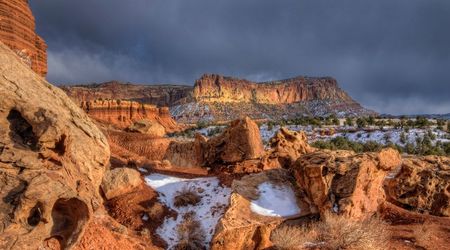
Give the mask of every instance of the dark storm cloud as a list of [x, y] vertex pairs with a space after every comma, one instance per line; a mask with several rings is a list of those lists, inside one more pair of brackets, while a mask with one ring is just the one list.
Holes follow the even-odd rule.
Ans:
[[327, 0], [296, 1], [272, 0], [115, 0], [48, 0], [42, 1], [32, 0], [31, 4], [37, 20], [38, 31], [49, 44], [49, 81], [60, 83], [99, 82], [114, 79], [126, 81], [151, 83], [162, 82], [192, 84], [202, 73], [212, 72], [258, 80], [280, 79], [298, 75], [321, 76], [334, 76], [343, 88], [364, 105], [383, 113], [439, 113], [450, 112], [450, 2], [446, 0]]

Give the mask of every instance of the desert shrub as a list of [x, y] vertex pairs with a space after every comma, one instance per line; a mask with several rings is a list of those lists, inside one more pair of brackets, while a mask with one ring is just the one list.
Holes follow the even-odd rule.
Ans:
[[317, 234], [316, 242], [323, 244], [319, 247], [322, 249], [365, 249], [369, 250], [382, 249], [386, 249], [385, 247], [388, 237], [386, 226], [382, 221], [377, 218], [371, 218], [361, 222], [351, 220], [343, 216], [339, 216], [329, 213], [324, 216], [323, 220], [313, 227]]
[[219, 126], [217, 126], [213, 128], [208, 130], [207, 136], [209, 137], [222, 133], [224, 130], [224, 128]]
[[283, 226], [276, 229], [271, 233], [270, 240], [274, 245], [276, 249], [281, 250], [288, 250], [301, 249], [308, 243], [314, 240], [312, 234], [308, 228], [304, 227], [287, 226]]
[[174, 246], [173, 250], [199, 250], [206, 249], [204, 245], [203, 240], [205, 238], [205, 234], [203, 230], [199, 221], [195, 219], [195, 213], [191, 212], [184, 215], [183, 220], [177, 227], [177, 231], [179, 242]]
[[177, 207], [181, 207], [189, 205], [194, 205], [198, 204], [201, 200], [201, 198], [195, 190], [191, 187], [186, 187], [181, 190], [182, 191], [177, 191], [174, 198], [174, 205]]
[[281, 227], [273, 231], [270, 238], [275, 247], [280, 250], [295, 249], [324, 249], [328, 250], [335, 249], [360, 249], [371, 250], [386, 249], [386, 243], [389, 237], [388, 231], [385, 224], [379, 218], [373, 218], [362, 221], [355, 221], [343, 216], [339, 216], [328, 212], [321, 221], [314, 223], [307, 227]]

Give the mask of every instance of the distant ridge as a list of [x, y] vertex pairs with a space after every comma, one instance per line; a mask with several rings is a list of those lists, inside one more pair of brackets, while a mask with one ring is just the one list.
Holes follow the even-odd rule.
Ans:
[[260, 83], [242, 79], [214, 74], [204, 74], [196, 81], [194, 86], [162, 84], [143, 85], [114, 81], [84, 85], [67, 85], [61, 87], [71, 98], [79, 103], [99, 99], [117, 99], [137, 101], [143, 103], [170, 107], [170, 112], [178, 122], [194, 123], [202, 120], [209, 121], [228, 121], [244, 116], [248, 116], [255, 119], [287, 119], [302, 116], [326, 116], [334, 114], [340, 117], [349, 116], [376, 115], [375, 112], [364, 108], [340, 88], [336, 80], [331, 77], [313, 77], [299, 76], [287, 79], [261, 82]]

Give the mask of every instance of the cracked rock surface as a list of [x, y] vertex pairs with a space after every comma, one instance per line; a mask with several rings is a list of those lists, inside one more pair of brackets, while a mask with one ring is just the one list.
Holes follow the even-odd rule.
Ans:
[[0, 249], [26, 249], [39, 248], [46, 239], [57, 239], [64, 248], [69, 248], [75, 244], [92, 214], [101, 204], [101, 198], [99, 194], [99, 186], [109, 159], [109, 147], [104, 136], [91, 121], [62, 91], [47, 82], [28, 67], [8, 48], [0, 42], [0, 245]]

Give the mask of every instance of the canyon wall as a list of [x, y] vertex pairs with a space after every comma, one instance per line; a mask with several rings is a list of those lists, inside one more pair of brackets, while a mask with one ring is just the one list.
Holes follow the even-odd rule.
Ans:
[[320, 100], [337, 100], [348, 103], [354, 102], [350, 96], [339, 88], [336, 80], [330, 77], [298, 77], [284, 80], [258, 83], [250, 81], [244, 79], [240, 79], [213, 74], [206, 74], [196, 81], [193, 96], [197, 101], [216, 102], [249, 102], [265, 104], [287, 104], [307, 101]]
[[0, 40], [18, 54], [21, 59], [37, 73], [42, 76], [45, 77], [47, 73], [47, 46], [44, 40], [35, 33], [35, 19], [28, 4], [28, 0], [0, 0]]
[[74, 101], [78, 103], [100, 99], [118, 99], [136, 101], [141, 103], [157, 105], [158, 106], [171, 106], [181, 99], [186, 98], [192, 91], [192, 86], [174, 85], [151, 85], [137, 84], [123, 83], [115, 81], [107, 82], [98, 84], [78, 85], [72, 85], [60, 86]]
[[81, 103], [81, 108], [91, 117], [99, 121], [109, 124], [111, 124], [119, 128], [127, 128], [135, 122], [141, 120], [146, 120], [155, 121], [162, 125], [165, 128], [166, 132], [172, 132], [177, 131], [180, 129], [176, 122], [172, 118], [170, 114], [169, 108], [165, 107], [159, 108], [154, 105], [138, 103], [133, 101], [113, 100], [95, 100], [91, 101], [86, 101]]
[[195, 82], [195, 87], [179, 85], [144, 85], [115, 82], [61, 87], [72, 99], [78, 103], [101, 99], [120, 99], [161, 106], [168, 106], [172, 115], [178, 122], [187, 123], [195, 123], [199, 121], [229, 121], [247, 116], [256, 119], [268, 119], [275, 120], [296, 118], [300, 116], [327, 116], [331, 114], [335, 114], [340, 117], [349, 116], [359, 116], [376, 115], [376, 113], [363, 107], [340, 88], [336, 80], [330, 77], [298, 77], [277, 81], [256, 83], [248, 80], [229, 77], [213, 74], [205, 74]]

